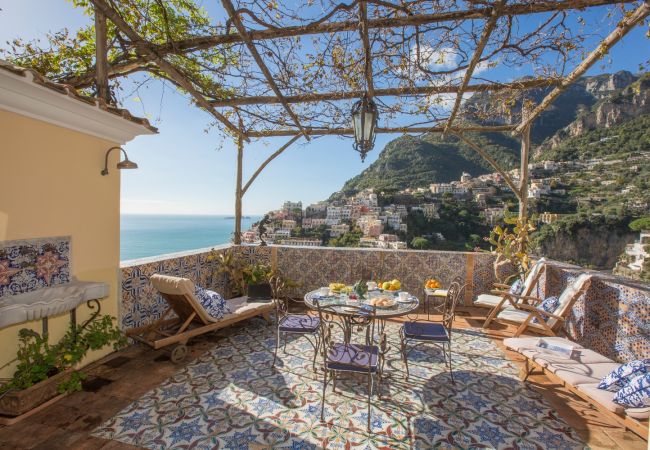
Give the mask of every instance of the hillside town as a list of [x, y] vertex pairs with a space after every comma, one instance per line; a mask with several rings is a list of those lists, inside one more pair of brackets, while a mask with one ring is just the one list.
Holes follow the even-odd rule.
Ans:
[[[355, 231], [359, 236], [357, 246], [370, 248], [405, 249], [411, 246], [406, 237], [408, 230], [407, 217], [411, 214], [421, 214], [427, 219], [437, 219], [444, 200], [451, 199], [472, 204], [478, 212], [481, 221], [487, 226], [494, 226], [515, 202], [514, 194], [501, 175], [495, 172], [474, 177], [464, 171], [459, 179], [446, 183], [433, 183], [426, 187], [408, 188], [389, 195], [371, 188], [362, 190], [351, 196], [336, 195], [331, 199], [303, 206], [302, 202], [285, 201], [280, 209], [269, 212], [264, 237], [264, 242], [284, 245], [307, 246], [347, 245], [333, 240]], [[637, 185], [627, 184], [617, 175], [619, 166], [624, 165], [632, 172], [638, 169], [638, 163], [648, 160], [649, 152], [642, 152], [625, 160], [598, 158], [582, 161], [545, 161], [529, 164], [530, 178], [527, 197], [537, 209], [537, 220], [540, 225], [552, 223], [580, 208], [605, 202], [608, 198], [586, 191], [577, 197], [572, 190], [593, 184], [607, 187], [628, 210], [640, 213], [648, 211], [648, 203], [644, 196], [634, 194], [639, 192]], [[255, 224], [241, 236], [244, 243], [253, 244], [261, 242], [259, 227]], [[519, 184], [519, 169], [513, 169], [508, 174], [515, 184]], [[445, 235], [432, 229], [433, 239], [445, 241]], [[551, 210], [543, 209], [549, 200], [555, 200], [555, 205]]]

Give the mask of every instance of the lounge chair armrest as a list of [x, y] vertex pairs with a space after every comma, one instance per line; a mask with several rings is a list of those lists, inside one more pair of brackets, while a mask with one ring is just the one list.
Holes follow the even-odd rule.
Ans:
[[552, 313], [547, 312], [534, 306], [526, 304], [518, 304], [517, 303], [516, 308], [527, 311], [534, 311], [550, 318], [555, 318], [553, 319], [564, 321], [565, 319], [564, 317], [558, 316]]
[[508, 294], [508, 292], [507, 291], [497, 290], [499, 289], [494, 289], [489, 292], [494, 295], [498, 295], [500, 296]]
[[534, 296], [524, 295], [508, 294], [515, 298], [524, 300], [535, 303], [540, 303], [544, 300], [542, 299]]
[[506, 284], [500, 283], [493, 283], [494, 288], [499, 289], [501, 289], [510, 290], [508, 289], [512, 286]]

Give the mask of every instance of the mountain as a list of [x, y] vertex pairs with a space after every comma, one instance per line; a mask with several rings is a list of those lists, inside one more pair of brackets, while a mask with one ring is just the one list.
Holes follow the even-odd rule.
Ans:
[[[473, 150], [453, 137], [444, 138], [440, 135], [427, 135], [419, 138], [405, 135], [390, 142], [371, 165], [360, 174], [346, 182], [341, 191], [342, 194], [351, 195], [363, 189], [371, 187], [381, 191], [402, 189], [412, 187], [425, 187], [434, 182], [447, 182], [459, 179], [463, 171], [475, 176], [493, 171], [489, 165]], [[473, 134], [472, 139], [488, 151], [496, 160], [508, 167], [516, 162], [519, 145], [516, 140], [505, 135]]]
[[[650, 138], [648, 129], [650, 109], [650, 74], [638, 76], [626, 71], [615, 73], [581, 78], [563, 92], [549, 108], [535, 120], [531, 129], [531, 139], [534, 146], [533, 159], [563, 160], [601, 155], [620, 145], [626, 148], [644, 147]], [[338, 195], [350, 195], [369, 187], [384, 190], [425, 187], [431, 183], [457, 180], [464, 171], [474, 176], [494, 171], [480, 156], [453, 136], [444, 138], [438, 134], [419, 137], [401, 136], [388, 143], [374, 162], [360, 174], [346, 182]], [[474, 95], [464, 103], [462, 113], [466, 121], [479, 124], [517, 124], [521, 119], [521, 109], [524, 99], [512, 99], [507, 96], [512, 94], [482, 92]], [[469, 137], [485, 149], [507, 170], [518, 166], [520, 141], [507, 134], [493, 133], [467, 133]], [[540, 88], [525, 92], [526, 98], [538, 104], [552, 88]], [[607, 143], [610, 138], [618, 140]]]

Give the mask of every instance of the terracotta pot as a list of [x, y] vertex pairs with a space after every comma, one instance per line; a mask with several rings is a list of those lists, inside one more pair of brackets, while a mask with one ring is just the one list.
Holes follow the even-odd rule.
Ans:
[[36, 384], [24, 390], [7, 392], [0, 399], [0, 414], [8, 416], [18, 416], [27, 412], [50, 400], [58, 395], [57, 387], [72, 371], [72, 369], [68, 369]]

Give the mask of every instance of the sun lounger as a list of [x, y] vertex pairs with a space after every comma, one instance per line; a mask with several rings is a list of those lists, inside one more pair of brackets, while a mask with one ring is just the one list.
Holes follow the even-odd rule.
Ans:
[[[156, 274], [150, 277], [150, 281], [168, 303], [169, 307], [160, 319], [151, 324], [129, 330], [127, 335], [156, 349], [162, 348], [173, 344], [178, 344], [171, 352], [172, 361], [179, 362], [185, 358], [187, 352], [186, 343], [191, 338], [220, 329], [252, 317], [260, 315], [270, 322], [270, 313], [275, 307], [273, 302], [258, 303], [254, 302], [248, 302], [246, 296], [225, 300], [231, 312], [218, 319], [211, 316], [205, 309], [195, 294], [195, 285], [190, 279]], [[172, 311], [177, 317], [171, 318]]]
[[573, 347], [575, 351], [570, 358], [543, 350], [538, 347], [541, 338], [530, 337], [506, 338], [503, 342], [506, 347], [520, 354], [525, 358], [524, 365], [519, 375], [524, 381], [534, 372], [541, 372], [552, 381], [561, 385], [593, 405], [597, 409], [623, 426], [631, 430], [646, 440], [648, 439], [648, 418], [650, 414], [650, 407], [642, 408], [626, 408], [612, 401], [616, 393], [597, 388], [600, 380], [621, 365], [591, 350], [583, 347], [566, 339], [558, 337], [545, 337], [541, 339], [555, 345], [561, 345]]

